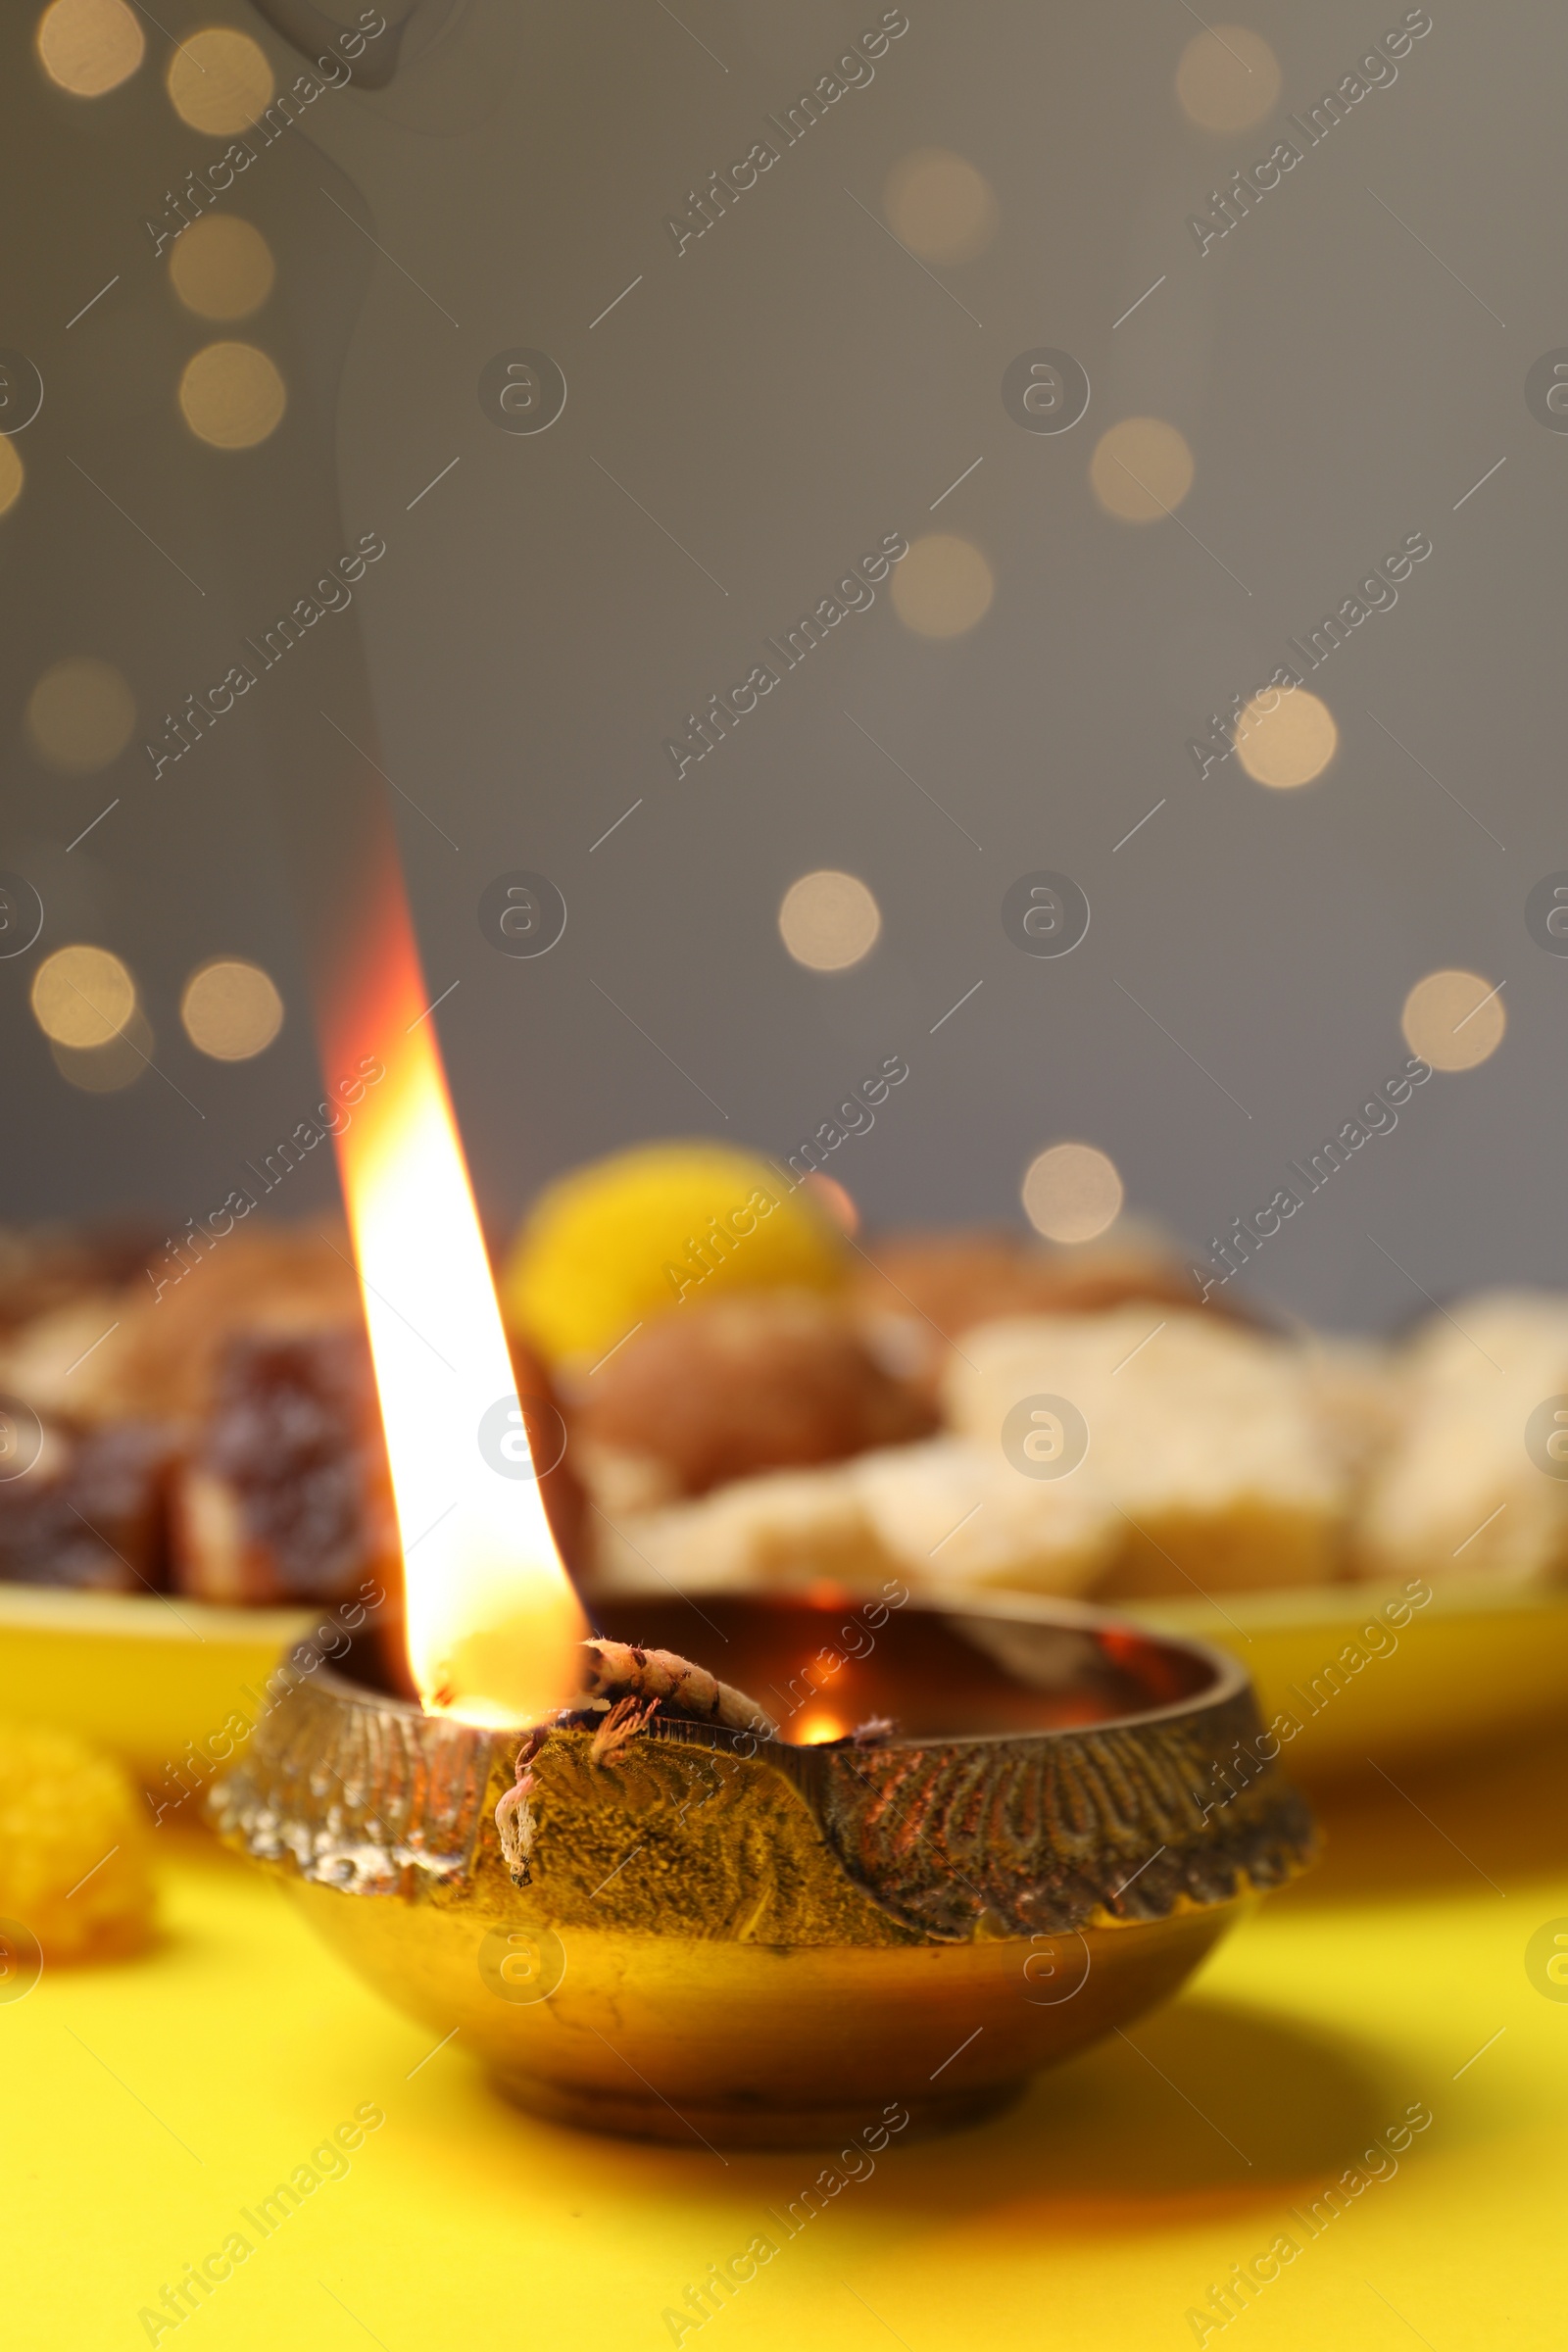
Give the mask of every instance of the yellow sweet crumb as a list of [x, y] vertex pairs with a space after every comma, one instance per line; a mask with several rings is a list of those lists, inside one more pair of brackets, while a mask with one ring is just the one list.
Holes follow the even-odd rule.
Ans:
[[786, 1287], [829, 1290], [844, 1280], [844, 1244], [809, 1185], [799, 1184], [760, 1157], [720, 1145], [694, 1142], [651, 1145], [619, 1153], [569, 1174], [545, 1191], [520, 1229], [502, 1274], [503, 1304], [515, 1330], [553, 1363], [567, 1359], [594, 1361], [641, 1321], [723, 1290]]
[[148, 1830], [131, 1784], [118, 1763], [63, 1732], [0, 1723], [0, 1917], [21, 1926], [36, 1939], [47, 1963], [110, 1958], [138, 1948], [146, 1939], [152, 1915]]

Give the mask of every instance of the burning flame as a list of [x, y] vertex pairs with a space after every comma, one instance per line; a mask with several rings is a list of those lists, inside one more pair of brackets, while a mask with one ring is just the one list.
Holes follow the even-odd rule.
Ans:
[[545, 1515], [471, 1189], [459, 1141], [401, 878], [388, 858], [371, 898], [372, 918], [354, 943], [352, 987], [337, 991], [324, 1028], [329, 1079], [365, 1077], [368, 1089], [335, 1138], [387, 1442], [405, 1570], [408, 1658], [424, 1709], [501, 1729], [534, 1722], [580, 1689], [579, 1644], [588, 1630]]

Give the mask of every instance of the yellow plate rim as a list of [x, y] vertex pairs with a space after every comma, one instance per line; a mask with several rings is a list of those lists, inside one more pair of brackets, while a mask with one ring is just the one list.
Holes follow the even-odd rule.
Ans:
[[[281, 1648], [332, 1612], [332, 1602], [280, 1607], [249, 1607], [210, 1603], [184, 1595], [100, 1593], [0, 1583], [0, 1634], [8, 1630], [117, 1637], [140, 1641], [274, 1642]], [[1210, 1597], [1087, 1601], [1088, 1606], [1201, 1639], [1213, 1639], [1216, 1616], [1245, 1634], [1338, 1624], [1377, 1613], [1391, 1602], [1409, 1599], [1404, 1580], [1387, 1582], [1225, 1592]], [[1568, 1611], [1568, 1587], [1499, 1586], [1482, 1577], [1432, 1584], [1432, 1598], [1418, 1607], [1422, 1618], [1533, 1615]], [[1005, 1587], [975, 1587], [975, 1594], [994, 1601], [1005, 1597]], [[962, 1609], [963, 1592], [950, 1586], [939, 1596], [949, 1605]]]
[[191, 1643], [219, 1642], [274, 1643], [281, 1649], [330, 1613], [333, 1603], [268, 1608], [214, 1604], [182, 1594], [126, 1594], [77, 1592], [53, 1588], [0, 1584], [0, 1631], [34, 1632]]
[[[1340, 1624], [1373, 1616], [1393, 1602], [1409, 1603], [1408, 1583], [1414, 1579], [1224, 1592], [1212, 1597], [1141, 1599], [1113, 1604], [1118, 1612], [1171, 1631], [1212, 1639], [1216, 1612], [1244, 1634], [1270, 1633]], [[1431, 1599], [1413, 1604], [1423, 1621], [1436, 1617], [1469, 1618], [1554, 1614], [1568, 1610], [1568, 1587], [1500, 1586], [1483, 1577], [1430, 1583]]]

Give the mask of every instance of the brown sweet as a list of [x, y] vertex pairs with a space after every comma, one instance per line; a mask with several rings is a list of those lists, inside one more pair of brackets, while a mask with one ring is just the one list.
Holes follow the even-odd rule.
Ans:
[[114, 1427], [77, 1432], [57, 1424], [44, 1425], [38, 1456], [23, 1474], [0, 1481], [0, 1581], [121, 1592], [153, 1591], [163, 1586], [165, 1493], [173, 1448], [166, 1432], [145, 1422], [126, 1422]]
[[330, 1227], [239, 1227], [201, 1256], [189, 1249], [187, 1272], [167, 1251], [139, 1267], [118, 1288], [102, 1285], [67, 1296], [0, 1339], [0, 1389], [22, 1398], [39, 1412], [84, 1424], [142, 1418], [188, 1427], [211, 1402], [220, 1356], [236, 1330], [298, 1331], [360, 1323], [360, 1298], [346, 1241]]
[[586, 1379], [571, 1415], [573, 1437], [590, 1452], [653, 1459], [667, 1468], [677, 1492], [693, 1495], [756, 1472], [827, 1462], [926, 1435], [936, 1425], [933, 1410], [907, 1383], [884, 1369], [842, 1308], [804, 1292], [758, 1293], [686, 1305], [647, 1326]]
[[131, 1592], [168, 1586], [172, 1550], [180, 1587], [215, 1600], [329, 1598], [359, 1583], [353, 1564], [385, 1557], [389, 1545], [371, 1527], [386, 1481], [377, 1424], [365, 1420], [369, 1379], [359, 1298], [346, 1239], [333, 1225], [269, 1226], [259, 1223], [176, 1251], [164, 1235], [0, 1233], [0, 1402], [12, 1397], [14, 1425], [42, 1424], [43, 1451], [24, 1476], [0, 1481], [0, 1579]]
[[129, 1223], [118, 1223], [77, 1231], [67, 1227], [0, 1228], [0, 1332], [10, 1332], [90, 1291], [113, 1288], [140, 1276], [141, 1268], [160, 1250], [161, 1239], [155, 1228]]
[[239, 1228], [159, 1296], [143, 1274], [147, 1295], [134, 1288], [126, 1303], [132, 1309], [122, 1344], [104, 1370], [101, 1392], [106, 1412], [118, 1415], [139, 1395], [154, 1397], [158, 1412], [177, 1421], [202, 1410], [212, 1398], [220, 1361], [233, 1334], [248, 1331], [294, 1334], [362, 1324], [361, 1299], [345, 1234], [324, 1226]]
[[179, 1589], [215, 1602], [263, 1603], [339, 1598], [357, 1592], [368, 1578], [387, 1586], [396, 1573], [398, 1549], [385, 1450], [376, 1412], [368, 1349], [362, 1330], [348, 1329], [271, 1335], [250, 1332], [230, 1340], [220, 1358], [212, 1409], [174, 1482], [172, 1526], [173, 1576]]

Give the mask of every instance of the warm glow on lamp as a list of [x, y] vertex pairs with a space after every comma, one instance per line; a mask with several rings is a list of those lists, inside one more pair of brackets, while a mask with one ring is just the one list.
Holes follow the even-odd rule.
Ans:
[[580, 1690], [586, 1621], [564, 1569], [544, 1509], [472, 1194], [454, 1120], [416, 947], [399, 880], [388, 870], [356, 960], [356, 982], [327, 1022], [327, 1054], [352, 1056], [330, 1069], [384, 1066], [335, 1139], [364, 1298], [405, 1563], [407, 1642], [410, 1666], [425, 1710], [499, 1729], [533, 1723]]
[[825, 1743], [846, 1737], [851, 1727], [832, 1711], [824, 1708], [815, 1708], [805, 1714], [793, 1736], [795, 1744], [801, 1745]]

